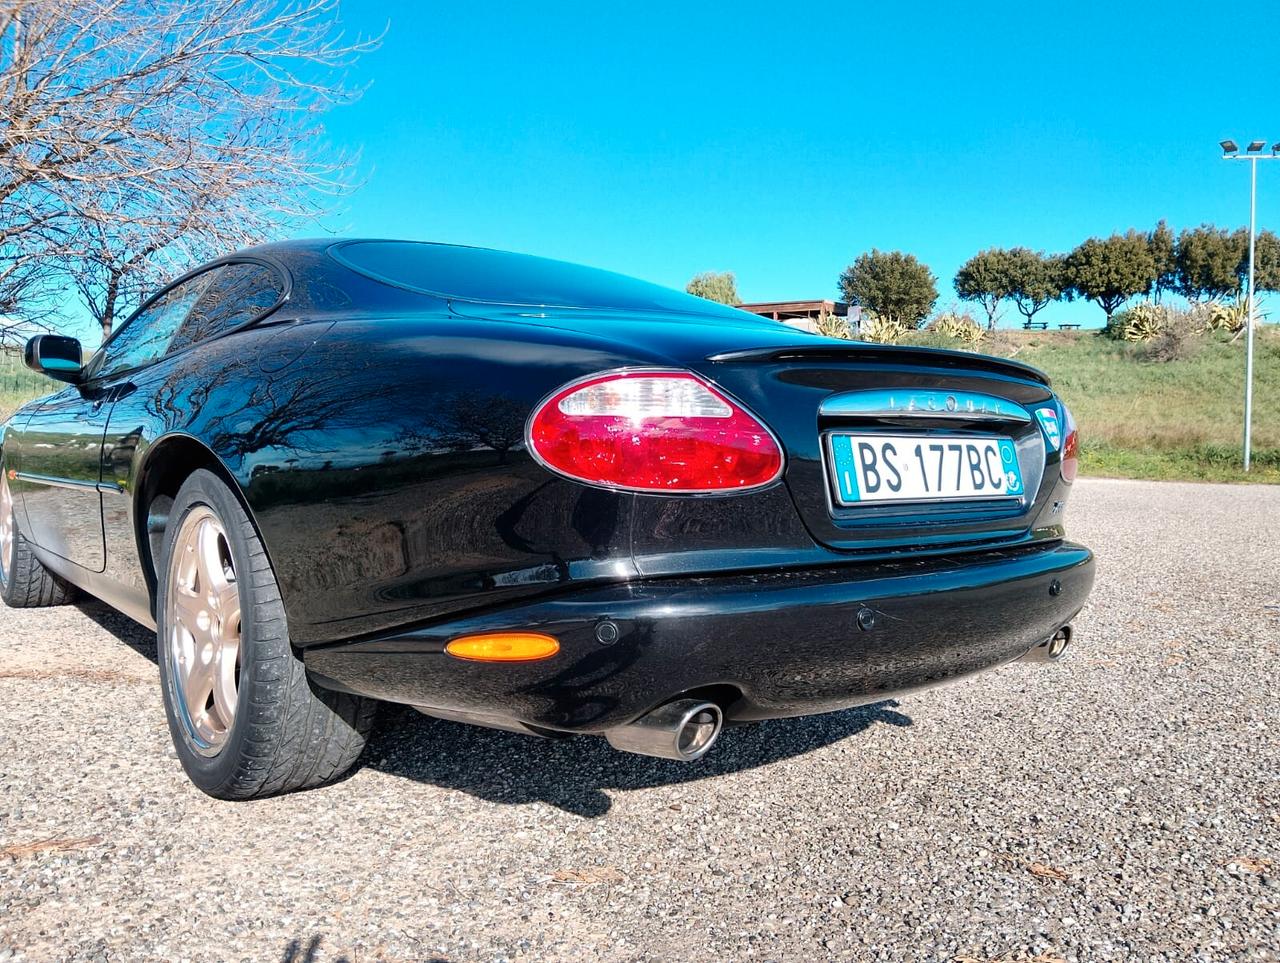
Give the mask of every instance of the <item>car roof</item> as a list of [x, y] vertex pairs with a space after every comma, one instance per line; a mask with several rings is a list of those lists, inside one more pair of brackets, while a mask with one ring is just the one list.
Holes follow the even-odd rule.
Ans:
[[297, 268], [299, 260], [321, 259], [382, 285], [447, 301], [542, 308], [599, 309], [645, 314], [706, 316], [746, 323], [758, 323], [760, 319], [737, 309], [614, 271], [539, 256], [443, 242], [379, 238], [332, 238], [294, 239], [264, 244], [235, 253], [221, 260], [249, 257], [268, 258]]

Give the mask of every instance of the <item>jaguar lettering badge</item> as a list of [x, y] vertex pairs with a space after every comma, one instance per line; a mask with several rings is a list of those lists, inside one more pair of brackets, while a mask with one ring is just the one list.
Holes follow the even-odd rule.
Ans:
[[1025, 409], [1012, 401], [977, 392], [952, 392], [888, 389], [869, 389], [833, 395], [821, 402], [820, 413], [825, 416], [857, 416], [943, 418], [950, 420], [993, 421], [1028, 423], [1032, 418]]

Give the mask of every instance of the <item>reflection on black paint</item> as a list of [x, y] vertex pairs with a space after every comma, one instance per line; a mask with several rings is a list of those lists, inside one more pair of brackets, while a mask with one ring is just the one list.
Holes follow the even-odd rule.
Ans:
[[[621, 514], [631, 500], [548, 477], [523, 451], [523, 426], [533, 404], [545, 394], [546, 376], [502, 378], [503, 391], [467, 391], [477, 366], [493, 352], [493, 339], [475, 336], [476, 325], [445, 314], [336, 323], [279, 325], [236, 332], [211, 344], [206, 352], [189, 352], [147, 372], [145, 420], [164, 426], [151, 436], [177, 431], [204, 439], [242, 481], [286, 591], [298, 640], [371, 631], [464, 606], [478, 595], [514, 596], [567, 579], [574, 562], [626, 557], [630, 521]], [[613, 360], [561, 351], [568, 381], [583, 365], [602, 366]]]

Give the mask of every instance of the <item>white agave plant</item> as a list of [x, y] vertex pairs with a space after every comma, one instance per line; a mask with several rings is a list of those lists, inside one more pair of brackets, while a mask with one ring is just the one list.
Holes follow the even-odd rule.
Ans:
[[847, 318], [830, 313], [821, 313], [815, 323], [816, 331], [819, 335], [847, 340], [853, 338]]
[[[1216, 300], [1192, 304], [1188, 312], [1199, 331], [1222, 331], [1235, 334], [1244, 331], [1248, 314], [1247, 299], [1242, 296], [1231, 302], [1223, 302]], [[1255, 296], [1255, 324], [1261, 323], [1268, 316], [1261, 306], [1263, 299], [1259, 296]]]
[[985, 331], [970, 315], [953, 312], [946, 312], [937, 316], [929, 326], [930, 330], [937, 334], [958, 340], [970, 348], [974, 348], [985, 338]]
[[881, 316], [864, 314], [863, 320], [859, 330], [859, 338], [864, 341], [888, 344], [896, 344], [900, 341], [907, 331], [906, 327], [897, 322]]
[[1140, 343], [1152, 340], [1164, 331], [1169, 321], [1169, 312], [1165, 307], [1144, 301], [1126, 311], [1115, 319], [1121, 322], [1119, 334], [1122, 339], [1129, 342]]

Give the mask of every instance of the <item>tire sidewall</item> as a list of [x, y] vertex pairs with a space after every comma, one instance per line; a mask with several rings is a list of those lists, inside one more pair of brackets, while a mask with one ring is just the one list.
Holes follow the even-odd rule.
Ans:
[[[213, 792], [232, 781], [240, 768], [246, 736], [258, 645], [253, 633], [255, 625], [250, 570], [250, 548], [244, 537], [246, 514], [233, 493], [212, 473], [200, 469], [183, 484], [170, 513], [157, 572], [157, 652], [164, 706], [172, 741], [181, 764], [191, 780], [204, 791]], [[207, 756], [197, 752], [182, 720], [170, 660], [166, 614], [168, 602], [170, 559], [182, 524], [190, 512], [202, 506], [214, 511], [225, 533], [240, 591], [241, 618], [240, 671], [237, 693], [237, 710], [228, 736], [217, 755]]]
[[[9, 556], [0, 560], [0, 597], [8, 604], [11, 598], [10, 591], [13, 570], [18, 551], [18, 542], [20, 535], [17, 525], [17, 510], [11, 483], [9, 487], [11, 523], [13, 535], [9, 551]], [[0, 446], [0, 472], [7, 471], [3, 450]]]

